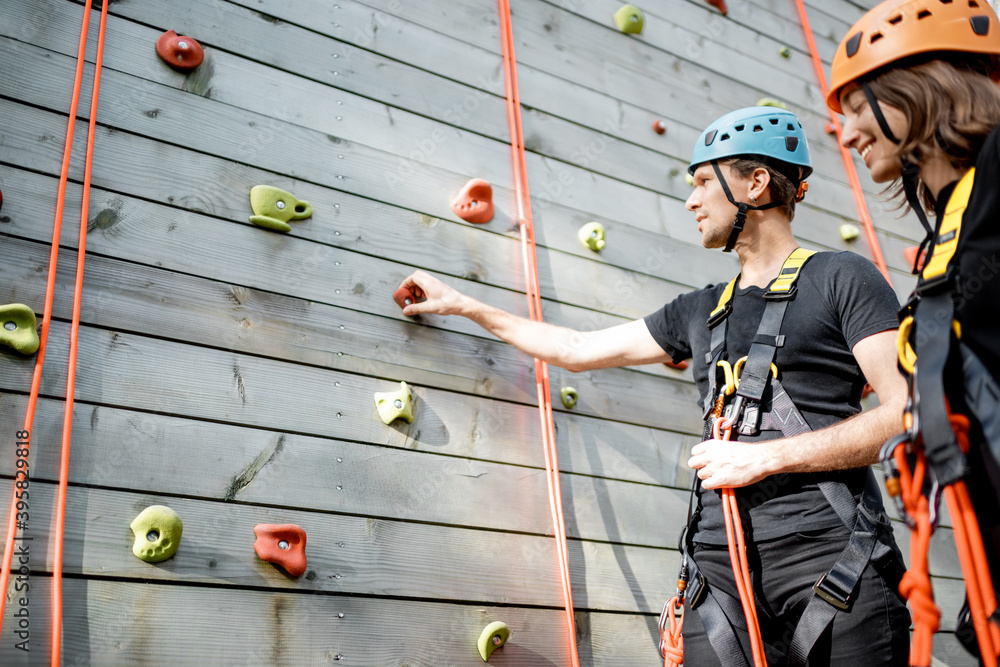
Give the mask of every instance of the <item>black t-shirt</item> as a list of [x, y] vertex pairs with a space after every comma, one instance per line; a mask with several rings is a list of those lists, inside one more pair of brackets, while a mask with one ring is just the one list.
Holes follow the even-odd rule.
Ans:
[[[973, 350], [995, 378], [1000, 378], [1000, 339], [996, 319], [1000, 310], [1000, 205], [1000, 125], [989, 135], [976, 160], [976, 174], [967, 209], [964, 214], [954, 263], [958, 270], [960, 295], [956, 302], [956, 317], [962, 325], [962, 339]], [[937, 226], [943, 219], [943, 212], [957, 182], [947, 186], [939, 193], [937, 203]]]
[[[849, 252], [815, 254], [803, 268], [798, 281], [796, 296], [789, 302], [781, 328], [786, 344], [778, 349], [775, 359], [782, 385], [814, 431], [860, 412], [860, 396], [866, 381], [851, 351], [857, 342], [871, 335], [896, 328], [898, 304], [895, 294], [869, 260]], [[779, 474], [735, 491], [749, 536], [758, 541], [813, 529], [835, 527], [841, 522], [816, 484], [825, 480], [843, 480], [857, 496], [863, 487], [866, 469], [813, 474]], [[674, 361], [692, 358], [694, 378], [703, 401], [710, 388], [705, 354], [709, 351], [711, 334], [706, 323], [725, 285], [720, 284], [682, 295], [644, 319], [653, 338]], [[764, 288], [736, 286], [728, 322], [727, 359], [732, 363], [747, 354], [765, 308]], [[699, 500], [701, 511], [694, 527], [693, 539], [703, 543], [726, 544], [719, 491], [702, 491]], [[780, 432], [768, 431], [752, 438], [738, 437], [742, 440], [767, 440], [781, 437]]]

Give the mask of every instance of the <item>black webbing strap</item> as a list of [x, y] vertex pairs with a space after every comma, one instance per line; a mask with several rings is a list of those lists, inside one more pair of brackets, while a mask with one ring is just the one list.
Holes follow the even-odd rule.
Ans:
[[878, 488], [869, 468], [861, 503], [857, 504], [845, 484], [841, 482], [821, 482], [819, 486], [839, 516], [852, 530], [848, 544], [832, 568], [819, 579], [813, 588], [815, 594], [809, 601], [798, 622], [789, 648], [788, 667], [805, 667], [812, 648], [840, 610], [848, 610], [853, 603], [862, 575], [870, 562], [889, 562], [886, 557], [893, 554], [891, 547], [878, 540], [879, 528], [889, 524], [879, 504]]
[[722, 173], [717, 160], [712, 160], [711, 164], [729, 202], [737, 207], [737, 212], [734, 220], [734, 224], [723, 252], [731, 252], [739, 235], [743, 229], [745, 224], [748, 210], [768, 210], [782, 205], [781, 201], [773, 201], [767, 204], [759, 205], [754, 205], [743, 202], [737, 202], [733, 196], [726, 180]]
[[[697, 606], [697, 612], [710, 642], [722, 665], [729, 667], [749, 667], [751, 663], [745, 652], [738, 633], [749, 635], [743, 610], [739, 600], [722, 591], [708, 587]], [[696, 564], [692, 561], [693, 573], [699, 574]]]
[[809, 426], [779, 381], [775, 378], [771, 380], [772, 393], [770, 410], [762, 415], [760, 430], [781, 430], [783, 437], [791, 437], [811, 430]]
[[965, 404], [976, 419], [992, 456], [995, 461], [1000, 462], [1000, 387], [985, 366], [969, 347], [959, 341], [959, 350], [961, 356], [965, 389]]
[[914, 314], [914, 338], [919, 337], [918, 364], [914, 371], [912, 384], [914, 389], [921, 433], [923, 438], [925, 454], [939, 484], [944, 487], [962, 478], [967, 472], [966, 460], [958, 445], [948, 417], [944, 384], [944, 373], [949, 354], [954, 313], [954, 304], [951, 290], [942, 290], [935, 293], [922, 296]]
[[[705, 361], [709, 366], [708, 373], [710, 388], [705, 397], [703, 408], [703, 419], [707, 420], [712, 412], [719, 390], [717, 363], [723, 359], [726, 353], [726, 338], [728, 331], [728, 318], [717, 321], [711, 333], [710, 350], [705, 356]], [[706, 438], [710, 437], [710, 429]]]
[[782, 341], [778, 338], [788, 302], [787, 300], [771, 301], [766, 302], [764, 311], [753, 342], [749, 350], [745, 364], [742, 369], [737, 395], [760, 403], [767, 386], [777, 349]]

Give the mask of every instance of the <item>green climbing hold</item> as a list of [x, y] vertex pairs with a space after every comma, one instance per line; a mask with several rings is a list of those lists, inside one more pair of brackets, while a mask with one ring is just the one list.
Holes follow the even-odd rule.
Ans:
[[567, 409], [570, 409], [574, 407], [578, 400], [578, 393], [575, 388], [567, 386], [562, 388], [560, 394], [562, 402]]
[[783, 46], [779, 48], [778, 52], [781, 57], [788, 60], [791, 56], [791, 49], [787, 46]]
[[765, 98], [760, 98], [757, 102], [757, 106], [763, 106], [779, 108], [785, 110], [789, 110], [788, 106], [785, 103], [773, 98], [763, 97]]
[[0, 306], [0, 343], [10, 347], [21, 354], [30, 355], [37, 351], [40, 343], [36, 328], [36, 318], [32, 309], [23, 304], [16, 303]]
[[400, 382], [400, 390], [393, 392], [378, 392], [374, 394], [375, 403], [380, 417], [387, 426], [397, 419], [402, 419], [410, 424], [414, 421], [413, 406], [413, 393], [405, 382]]
[[478, 647], [479, 653], [484, 662], [488, 660], [492, 653], [497, 649], [505, 645], [511, 634], [509, 627], [503, 622], [497, 621], [488, 625], [483, 631], [478, 640]]
[[619, 9], [614, 15], [615, 22], [620, 31], [624, 33], [639, 34], [643, 31], [644, 25], [644, 16], [641, 10], [632, 5], [626, 4]]
[[182, 536], [183, 528], [183, 523], [179, 515], [175, 511], [168, 507], [160, 505], [153, 505], [142, 511], [133, 521], [130, 526], [135, 536], [133, 551], [135, 556], [146, 562], [155, 563], [169, 559], [176, 553]]
[[252, 223], [259, 226], [283, 232], [289, 232], [292, 227], [288, 224], [289, 220], [298, 220], [310, 217], [313, 211], [312, 206], [307, 202], [299, 200], [292, 194], [273, 186], [257, 185], [250, 190], [250, 196], [251, 206], [255, 214], [249, 218]]
[[578, 239], [583, 246], [591, 250], [598, 251], [602, 250], [605, 246], [606, 242], [606, 233], [603, 225], [597, 222], [589, 222], [581, 227], [578, 233]]
[[855, 241], [860, 237], [860, 230], [855, 224], [846, 223], [841, 225], [839, 229], [842, 239], [847, 242]]
[[689, 173], [685, 173], [685, 179], [687, 184], [692, 187], [694, 186], [694, 180], [693, 176]]

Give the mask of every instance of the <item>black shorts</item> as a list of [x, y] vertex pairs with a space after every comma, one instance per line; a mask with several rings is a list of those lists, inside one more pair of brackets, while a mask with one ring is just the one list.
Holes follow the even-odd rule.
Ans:
[[[785, 665], [788, 648], [799, 618], [806, 605], [814, 595], [812, 587], [820, 576], [831, 568], [848, 542], [849, 532], [842, 527], [796, 534], [747, 546], [747, 555], [757, 603], [757, 612], [769, 665]], [[814, 646], [808, 662], [810, 667], [851, 665], [859, 667], [872, 666], [904, 667], [908, 666], [910, 618], [903, 601], [894, 587], [885, 581], [873, 565], [864, 571], [855, 600], [848, 611], [839, 611], [831, 624]], [[696, 543], [693, 556], [708, 584], [708, 594], [718, 589], [739, 600], [727, 547]], [[693, 667], [712, 667], [722, 665], [703, 626], [698, 611], [686, 608], [683, 628], [685, 665]], [[745, 631], [740, 631], [745, 655], [750, 658], [749, 646]]]

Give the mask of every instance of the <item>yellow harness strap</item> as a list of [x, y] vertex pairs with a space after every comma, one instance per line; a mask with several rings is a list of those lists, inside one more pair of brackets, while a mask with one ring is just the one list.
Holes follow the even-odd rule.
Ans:
[[924, 281], [940, 277], [945, 274], [957, 247], [963, 214], [967, 207], [973, 185], [975, 173], [975, 168], [971, 168], [962, 178], [950, 196], [940, 228], [938, 235], [932, 247], [932, 255], [922, 272], [921, 277]]
[[[784, 262], [777, 278], [770, 284], [765, 296], [772, 298], [779, 298], [790, 295], [806, 261], [816, 253], [815, 251], [796, 248]], [[736, 275], [726, 286], [721, 294], [716, 308], [709, 315], [709, 326], [713, 326], [726, 317], [731, 307], [734, 288], [740, 276]]]

